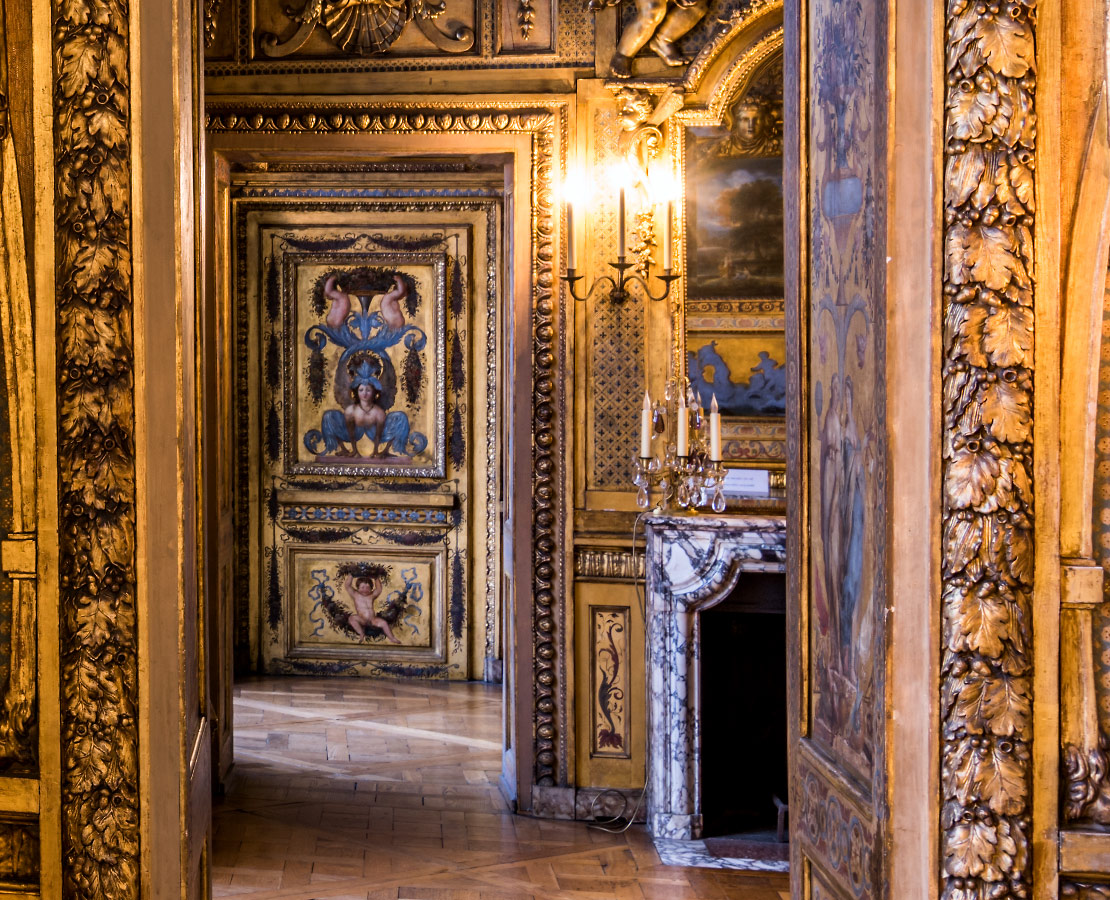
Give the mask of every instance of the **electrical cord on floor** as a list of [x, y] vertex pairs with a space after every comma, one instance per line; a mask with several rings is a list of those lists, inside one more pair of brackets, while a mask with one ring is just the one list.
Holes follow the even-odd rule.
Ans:
[[[634, 822], [646, 794], [647, 786], [648, 762], [651, 750], [650, 741], [647, 740], [644, 771], [644, 786], [640, 791], [630, 814], [626, 815], [630, 797], [615, 789], [606, 789], [598, 792], [591, 801], [587, 819], [594, 820], [587, 827], [613, 834], [621, 834], [627, 831]], [[646, 560], [643, 583], [637, 577], [638, 570], [637, 559], [637, 534], [643, 519], [650, 514], [654, 514], [658, 510], [642, 511], [634, 521], [632, 535], [632, 570], [633, 580], [646, 636], [647, 625], [644, 586], [646, 582]], [[599, 800], [606, 795], [612, 795], [621, 799], [622, 805], [619, 814], [602, 819], [596, 815], [596, 808]], [[619, 827], [611, 827], [622, 821], [625, 823]]]

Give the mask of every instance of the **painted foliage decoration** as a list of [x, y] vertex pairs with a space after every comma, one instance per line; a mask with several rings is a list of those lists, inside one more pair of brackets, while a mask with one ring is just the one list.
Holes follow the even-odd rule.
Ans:
[[63, 895], [118, 900], [139, 897], [138, 651], [136, 615], [133, 296], [131, 253], [130, 12], [127, 4], [105, 0], [54, 0], [52, 14], [55, 187], [59, 532], [62, 776], [61, 788]]
[[967, 0], [953, 0], [948, 4], [944, 206], [943, 517], [942, 772], [942, 896], [944, 900], [1031, 895], [1030, 840], [1033, 536], [1032, 449], [1034, 288], [1035, 12], [1033, 0], [986, 7]]

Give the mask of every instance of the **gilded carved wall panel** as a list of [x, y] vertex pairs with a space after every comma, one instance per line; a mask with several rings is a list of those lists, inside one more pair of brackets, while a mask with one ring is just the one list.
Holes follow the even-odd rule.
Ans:
[[946, 86], [944, 214], [944, 355], [942, 376], [943, 482], [941, 759], [943, 895], [949, 897], [1031, 892], [1031, 816], [1033, 509], [1032, 490], [1034, 177], [1036, 122], [1034, 113], [1036, 12], [1031, 1], [991, 10], [963, 0], [949, 5], [946, 23]]
[[[495, 386], [473, 376], [496, 359], [498, 329], [485, 327], [497, 308], [499, 252], [499, 199], [436, 199], [452, 191], [421, 189], [419, 199], [370, 199], [383, 192], [364, 187], [365, 201], [353, 202], [354, 188], [344, 189], [340, 201], [319, 187], [249, 188], [234, 202], [237, 254], [238, 398], [247, 409], [238, 438], [241, 571], [239, 593], [267, 670], [467, 678], [481, 674], [481, 661], [471, 659], [471, 646], [489, 649], [494, 638], [471, 633], [496, 618], [497, 594], [488, 590], [487, 570], [498, 558], [496, 510], [487, 487], [497, 484], [498, 455], [484, 453], [500, 422]], [[402, 198], [415, 192], [401, 187], [388, 192]]]
[[[566, 103], [553, 101], [538, 106], [520, 102], [359, 103], [298, 99], [285, 102], [210, 100], [206, 124], [209, 135], [342, 135], [406, 134], [426, 137], [480, 135], [527, 136], [530, 142], [531, 252], [531, 431], [532, 435], [530, 544], [532, 548], [530, 629], [532, 642], [531, 716], [533, 725], [533, 783], [544, 786], [567, 783], [568, 771], [565, 634], [567, 557], [563, 537], [567, 522], [566, 469], [566, 310], [554, 288], [553, 267], [558, 256], [554, 187], [565, 169], [568, 111]], [[526, 706], [518, 714], [529, 716]]]
[[292, 5], [276, 0], [206, 0], [204, 11], [207, 75], [299, 74], [456, 68], [463, 69], [580, 66], [593, 64], [594, 21], [583, 4], [559, 4], [549, 0], [402, 0], [310, 0]]
[[54, 147], [55, 160], [58, 453], [62, 770], [61, 792], [63, 889], [66, 896], [94, 896], [111, 900], [139, 897], [139, 686], [136, 608], [136, 522], [132, 227], [130, 19], [128, 5], [99, 0], [54, 3], [52, 8]]
[[[631, 490], [632, 459], [639, 428], [639, 406], [628, 399], [641, 396], [646, 384], [645, 357], [645, 302], [635, 286], [632, 299], [622, 304], [612, 303], [603, 297], [586, 300], [588, 348], [587, 402], [589, 409], [586, 488], [593, 490]], [[593, 110], [591, 170], [599, 180], [592, 192], [588, 270], [597, 274], [610, 271], [608, 264], [615, 257], [617, 241], [617, 192], [614, 182], [605, 183], [605, 175], [621, 158], [619, 151], [621, 123], [618, 113], [610, 107]], [[642, 198], [638, 190], [630, 192], [629, 222], [634, 218]]]

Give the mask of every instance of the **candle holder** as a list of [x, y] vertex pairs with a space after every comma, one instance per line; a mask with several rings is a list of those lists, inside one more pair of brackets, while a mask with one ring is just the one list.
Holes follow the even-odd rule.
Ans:
[[[637, 487], [637, 506], [644, 510], [650, 506], [653, 489], [658, 492], [660, 509], [665, 512], [692, 512], [701, 507], [708, 507], [718, 514], [725, 511], [724, 483], [725, 471], [722, 460], [709, 458], [712, 444], [708, 418], [702, 411], [687, 378], [668, 382], [663, 403], [656, 402], [651, 409], [651, 443], [659, 442], [660, 452], [647, 457], [639, 455], [633, 459], [633, 482]], [[678, 455], [679, 417], [687, 416], [687, 453]]]
[[588, 300], [606, 282], [611, 286], [607, 298], [614, 303], [622, 303], [629, 298], [629, 287], [636, 282], [641, 285], [647, 297], [654, 301], [660, 301], [669, 296], [672, 284], [682, 276], [669, 268], [654, 277], [664, 282], [662, 292], [657, 295], [652, 293], [647, 280], [638, 274], [628, 274], [628, 270], [634, 268], [636, 263], [628, 262], [627, 257], [622, 255], [614, 262], [608, 262], [609, 266], [616, 270], [616, 278], [609, 275], [602, 275], [595, 280], [586, 293], [580, 296], [575, 285], [585, 277], [577, 274], [576, 268], [568, 268], [562, 278], [568, 285], [568, 290], [574, 299], [581, 302]]

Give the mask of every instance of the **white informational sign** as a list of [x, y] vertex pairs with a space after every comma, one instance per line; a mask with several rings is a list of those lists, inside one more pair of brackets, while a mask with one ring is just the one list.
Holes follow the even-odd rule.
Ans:
[[770, 491], [770, 474], [768, 470], [747, 468], [733, 468], [726, 471], [723, 488], [726, 495], [735, 496], [768, 495]]

